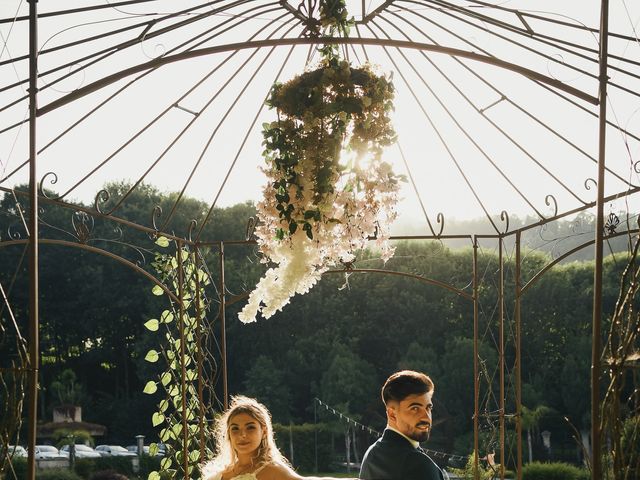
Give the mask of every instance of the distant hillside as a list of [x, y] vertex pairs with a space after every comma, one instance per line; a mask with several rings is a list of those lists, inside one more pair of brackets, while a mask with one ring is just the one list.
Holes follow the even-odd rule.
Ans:
[[[585, 243], [593, 240], [595, 235], [595, 215], [584, 212], [571, 219], [557, 221], [544, 225], [530, 228], [522, 233], [522, 244], [523, 248], [547, 253], [553, 257], [557, 257]], [[496, 233], [485, 219], [462, 220], [448, 219], [445, 228], [445, 233], [449, 235], [463, 235], [472, 232], [491, 235]], [[628, 251], [630, 243], [630, 236], [622, 234], [605, 241], [605, 255], [619, 253]], [[632, 229], [637, 228], [637, 214], [627, 217], [627, 213], [620, 212], [618, 216], [619, 222], [614, 232], [625, 232], [629, 223]], [[570, 261], [593, 260], [594, 255], [593, 243], [567, 257], [564, 261]], [[416, 223], [403, 222], [395, 225], [394, 232], [402, 235], [423, 234], [425, 230], [416, 228]], [[509, 231], [513, 232], [523, 225], [532, 223], [533, 219], [529, 218], [523, 219], [516, 217], [510, 219]], [[471, 246], [469, 240], [463, 239], [446, 241], [447, 246], [454, 249]], [[482, 239], [479, 244], [484, 248], [496, 248], [496, 241], [492, 239]], [[512, 250], [515, 240], [514, 234], [505, 240], [505, 246], [507, 250]]]

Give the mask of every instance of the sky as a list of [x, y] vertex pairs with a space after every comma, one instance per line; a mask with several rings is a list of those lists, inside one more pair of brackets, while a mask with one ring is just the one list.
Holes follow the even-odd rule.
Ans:
[[[556, 202], [561, 212], [594, 200], [597, 150], [596, 107], [572, 98], [568, 101], [519, 74], [479, 62], [419, 51], [356, 47], [347, 53], [354, 64], [370, 59], [382, 73], [393, 76], [396, 92], [394, 119], [400, 142], [385, 154], [398, 173], [410, 174], [412, 180], [403, 186], [400, 209], [405, 222], [423, 222], [423, 208], [433, 223], [438, 213], [458, 219], [482, 217], [484, 210], [496, 219], [503, 209], [511, 215], [551, 216]], [[134, 181], [149, 170], [144, 180], [167, 192], [185, 188], [185, 194], [222, 207], [261, 197], [264, 178], [261, 172], [261, 122], [274, 120], [275, 113], [261, 105], [274, 79], [285, 80], [303, 71], [309, 47], [296, 47], [285, 64], [288, 48], [282, 47], [269, 54], [267, 49], [209, 55], [167, 65], [144, 77], [56, 141], [62, 132], [133, 77], [119, 81], [41, 117], [38, 124], [39, 174], [46, 186], [66, 195], [66, 199], [90, 203], [105, 182], [116, 180]], [[419, 2], [396, 2], [390, 13], [359, 33], [363, 36], [385, 35], [489, 54], [506, 61], [516, 63], [597, 96], [597, 65], [582, 58], [478, 22], [473, 26]], [[143, 41], [51, 86], [57, 73], [41, 78], [40, 107], [104, 76], [169, 52], [174, 45], [198, 35], [204, 28], [201, 21], [163, 37]], [[42, 18], [39, 27], [40, 49], [46, 49], [145, 20], [173, 3], [160, 0], [141, 5], [105, 9], [87, 14]], [[639, 98], [627, 91], [640, 91], [640, 67], [612, 58], [611, 65], [633, 73], [610, 69], [610, 80], [624, 88], [610, 87], [608, 114], [612, 122], [640, 136]], [[607, 193], [623, 192], [629, 183], [640, 186], [633, 164], [640, 159], [639, 142], [610, 127], [607, 133], [607, 163], [612, 170], [605, 183]], [[575, 24], [598, 27], [600, 10], [599, 1], [512, 0], [495, 4]], [[25, 77], [27, 62], [7, 62], [27, 53], [27, 22], [0, 22], [0, 85], [5, 86]], [[11, 173], [27, 159], [27, 127], [0, 133], [0, 186], [9, 187], [27, 180], [26, 168]], [[59, 72], [67, 72], [89, 62], [76, 59], [130, 37], [124, 34], [39, 55], [39, 72], [74, 61]], [[203, 47], [245, 40], [262, 26], [288, 28], [274, 12], [261, 12]], [[640, 4], [631, 1], [611, 0], [610, 29], [633, 37], [640, 25]], [[527, 18], [534, 31], [598, 49], [597, 36]], [[620, 57], [640, 62], [640, 44], [636, 41], [610, 39], [610, 51]], [[29, 105], [24, 101], [0, 111], [0, 129], [24, 119]], [[27, 1], [1, 0], [0, 20], [28, 14]], [[87, 2], [43, 0], [38, 5], [40, 13], [71, 8]], [[0, 92], [0, 108], [25, 94], [25, 84]], [[227, 12], [211, 17], [211, 25], [231, 19]], [[514, 15], [499, 11], [494, 17], [514, 24]], [[358, 20], [361, 2], [349, 2], [350, 10]], [[211, 75], [182, 99], [197, 81], [212, 71]], [[607, 208], [624, 209], [621, 199]], [[458, 1], [455, 5], [468, 6], [471, 2]], [[166, 109], [167, 113], [156, 121], [152, 120]]]

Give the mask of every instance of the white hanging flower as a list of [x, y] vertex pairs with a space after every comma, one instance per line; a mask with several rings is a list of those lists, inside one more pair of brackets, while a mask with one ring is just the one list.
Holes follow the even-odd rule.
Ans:
[[[332, 50], [324, 49], [322, 62], [317, 69], [296, 77], [286, 84], [274, 86], [268, 104], [278, 110], [278, 121], [263, 125], [267, 182], [258, 209], [259, 224], [255, 233], [264, 262], [276, 265], [269, 268], [251, 293], [247, 304], [238, 315], [244, 323], [256, 321], [258, 313], [267, 319], [288, 304], [293, 295], [307, 293], [330, 267], [355, 261], [355, 251], [364, 248], [371, 237], [376, 237], [376, 244], [385, 262], [393, 256], [394, 248], [389, 241], [389, 226], [396, 219], [400, 176], [394, 174], [389, 164], [380, 160], [383, 148], [395, 142], [395, 134], [387, 112], [392, 108], [393, 86], [385, 77], [375, 75], [369, 66], [357, 68], [342, 60]], [[358, 166], [365, 157], [368, 165]]]

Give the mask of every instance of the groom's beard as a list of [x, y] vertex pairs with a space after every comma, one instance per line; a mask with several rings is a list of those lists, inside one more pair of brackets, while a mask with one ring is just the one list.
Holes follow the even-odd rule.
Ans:
[[[429, 424], [425, 423], [420, 423], [416, 425], [416, 429], [409, 435], [408, 436], [414, 440], [419, 442], [423, 442], [428, 440], [430, 435], [430, 431], [431, 429]], [[417, 429], [418, 427], [422, 427], [424, 426], [428, 426], [430, 427], [426, 430], [419, 430]]]

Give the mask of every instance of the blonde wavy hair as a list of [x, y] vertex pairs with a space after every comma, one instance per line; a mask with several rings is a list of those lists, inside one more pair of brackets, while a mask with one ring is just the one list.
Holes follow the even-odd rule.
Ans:
[[260, 424], [264, 433], [264, 438], [254, 458], [255, 468], [268, 463], [277, 463], [290, 468], [290, 464], [279, 450], [275, 443], [270, 412], [267, 407], [253, 398], [239, 395], [232, 397], [230, 407], [216, 420], [214, 429], [215, 443], [215, 450], [213, 459], [202, 466], [203, 478], [209, 478], [233, 465], [237, 460], [237, 455], [230, 444], [229, 425], [233, 417], [241, 413], [248, 414]]

